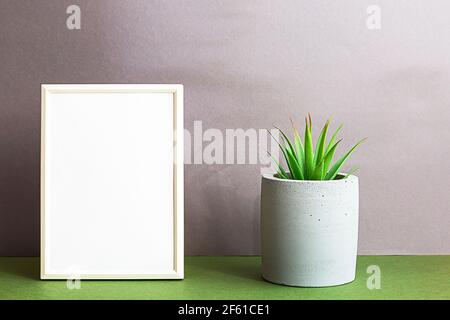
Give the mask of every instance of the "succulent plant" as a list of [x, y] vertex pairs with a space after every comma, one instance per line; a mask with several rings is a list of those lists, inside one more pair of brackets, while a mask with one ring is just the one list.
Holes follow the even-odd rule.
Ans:
[[304, 142], [303, 144], [299, 134], [291, 118], [294, 135], [293, 143], [282, 130], [276, 127], [281, 132], [281, 141], [278, 141], [272, 136], [278, 144], [281, 150], [287, 166], [287, 171], [273, 156], [272, 158], [278, 166], [277, 176], [282, 179], [299, 180], [332, 180], [344, 178], [358, 170], [355, 168], [351, 169], [346, 175], [340, 175], [340, 170], [348, 158], [355, 150], [366, 138], [359, 141], [346, 153], [338, 160], [332, 164], [333, 158], [337, 147], [343, 139], [336, 140], [338, 134], [342, 128], [342, 124], [338, 127], [327, 143], [327, 134], [331, 120], [332, 119], [328, 119], [320, 133], [314, 149], [312, 133], [312, 120], [309, 114], [305, 119], [305, 125]]

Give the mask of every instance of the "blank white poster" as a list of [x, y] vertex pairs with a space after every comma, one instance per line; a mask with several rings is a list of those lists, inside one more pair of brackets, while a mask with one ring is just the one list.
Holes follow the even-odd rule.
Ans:
[[176, 144], [177, 124], [182, 126], [181, 105], [181, 86], [121, 85], [43, 85], [43, 127], [42, 150], [43, 154], [42, 221], [43, 278], [182, 278], [182, 241], [178, 238], [182, 237], [182, 199], [176, 199], [182, 192], [182, 160], [178, 167], [176, 159], [180, 140]]

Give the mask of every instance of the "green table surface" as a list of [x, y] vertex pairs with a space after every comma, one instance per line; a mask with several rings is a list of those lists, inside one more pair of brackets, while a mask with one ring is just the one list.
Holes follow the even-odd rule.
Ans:
[[[260, 257], [239, 257], [185, 257], [185, 280], [117, 280], [113, 281], [105, 280], [99, 281], [89, 280], [81, 281], [79, 289], [68, 289], [66, 281], [60, 280], [39, 280], [39, 258], [20, 258], [4, 257], [0, 258], [0, 299], [450, 299], [450, 256], [358, 256], [357, 276], [354, 282], [341, 286], [325, 288], [305, 288], [289, 287], [270, 283], [263, 280], [260, 273]], [[369, 290], [367, 286], [368, 275], [367, 268], [371, 265], [379, 266], [381, 273], [381, 288]]]

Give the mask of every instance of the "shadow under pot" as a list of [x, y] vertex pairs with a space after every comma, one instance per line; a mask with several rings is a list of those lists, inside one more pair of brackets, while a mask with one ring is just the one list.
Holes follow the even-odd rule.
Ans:
[[306, 181], [279, 179], [272, 174], [262, 176], [261, 195], [261, 219], [262, 275], [267, 281], [285, 285], [307, 287], [322, 287], [339, 285], [351, 282], [355, 279], [358, 234], [359, 196], [358, 177], [351, 175], [345, 179], [341, 174], [340, 179], [320, 181]]

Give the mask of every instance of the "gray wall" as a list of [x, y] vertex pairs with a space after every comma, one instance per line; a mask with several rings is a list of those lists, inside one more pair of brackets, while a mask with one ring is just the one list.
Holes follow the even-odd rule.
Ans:
[[[297, 0], [219, 1], [201, 0], [179, 1], [109, 0], [57, 1], [46, 0], [34, 1], [0, 0], [0, 255], [37, 255], [39, 251], [39, 177], [40, 83], [183, 83], [185, 87], [185, 126], [192, 130], [193, 120], [202, 120], [204, 128], [265, 128], [275, 124], [288, 129], [290, 115], [300, 123], [307, 112], [311, 112], [317, 125], [333, 114], [336, 122], [344, 122], [345, 147], [364, 135], [370, 138], [350, 161], [361, 166], [360, 254], [450, 254], [449, 178], [450, 174], [450, 89], [450, 3], [444, 0], [374, 1], [301, 1]], [[259, 165], [186, 165], [185, 205], [186, 223], [186, 253], [191, 254], [257, 254], [259, 250]], [[82, 11], [82, 30], [71, 31], [66, 28], [66, 6], [79, 3]], [[372, 3], [380, 5], [382, 12], [381, 30], [368, 30], [366, 26], [366, 7]]]

